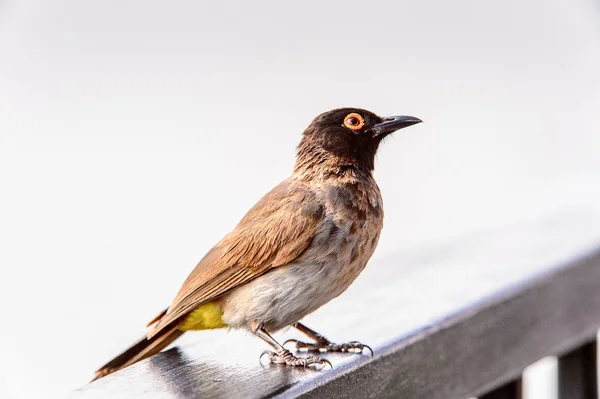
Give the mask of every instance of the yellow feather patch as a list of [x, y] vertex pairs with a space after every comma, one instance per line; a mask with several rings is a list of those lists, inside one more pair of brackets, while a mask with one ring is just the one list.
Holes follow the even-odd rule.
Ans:
[[178, 329], [183, 331], [192, 330], [200, 330], [222, 328], [227, 326], [222, 320], [222, 310], [213, 301], [202, 305], [197, 308], [188, 315]]

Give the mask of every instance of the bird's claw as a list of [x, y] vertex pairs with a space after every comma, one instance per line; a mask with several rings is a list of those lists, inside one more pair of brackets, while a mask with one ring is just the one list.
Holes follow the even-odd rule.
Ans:
[[311, 368], [321, 370], [327, 366], [333, 369], [332, 364], [326, 359], [314, 356], [301, 357], [297, 357], [287, 350], [282, 350], [277, 352], [267, 351], [262, 352], [259, 358], [260, 365], [265, 365], [262, 361], [263, 357], [267, 356], [270, 363], [279, 364], [284, 364], [288, 366]]
[[311, 343], [307, 343], [293, 339], [288, 339], [283, 345], [285, 346], [289, 343], [294, 343], [295, 347], [295, 350], [302, 352], [341, 352], [362, 353], [367, 349], [370, 353], [371, 358], [374, 354], [374, 353], [371, 347], [356, 341], [346, 342], [348, 343], [336, 344], [326, 340]]

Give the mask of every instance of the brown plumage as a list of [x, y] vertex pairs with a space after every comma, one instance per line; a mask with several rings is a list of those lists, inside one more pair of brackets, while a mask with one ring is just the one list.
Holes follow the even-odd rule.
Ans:
[[284, 181], [262, 198], [247, 214], [233, 231], [207, 253], [183, 284], [167, 313], [147, 336], [153, 336], [174, 321], [208, 300], [216, 298], [233, 288], [261, 275], [272, 268], [287, 264], [305, 250], [313, 238], [317, 224], [322, 217], [323, 209], [316, 201], [314, 193], [307, 189], [296, 185], [288, 181]]
[[174, 326], [167, 330], [163, 330], [160, 335], [157, 335], [151, 338], [143, 338], [135, 344], [103, 366], [97, 371], [92, 381], [102, 378], [122, 368], [126, 367], [160, 352], [182, 335], [184, 331], [178, 329], [177, 326]]
[[361, 350], [367, 346], [358, 343], [335, 345], [299, 323], [300, 319], [343, 292], [362, 271], [376, 247], [383, 223], [383, 207], [380, 192], [372, 175], [376, 151], [383, 138], [393, 131], [420, 122], [417, 118], [409, 117], [382, 118], [366, 110], [345, 108], [334, 110], [318, 116], [305, 131], [298, 149], [297, 160], [292, 175], [264, 196], [244, 217], [236, 227], [206, 254], [183, 284], [170, 307], [155, 317], [148, 325], [153, 325], [146, 337], [97, 371], [97, 379], [159, 352], [181, 335], [184, 330], [225, 327], [247, 328], [274, 347], [275, 351], [269, 354], [270, 360], [277, 363], [318, 367], [329, 363], [324, 359], [312, 357], [302, 358], [295, 357], [272, 338], [268, 333], [292, 324], [318, 342], [311, 344], [297, 342], [297, 346], [308, 349]]

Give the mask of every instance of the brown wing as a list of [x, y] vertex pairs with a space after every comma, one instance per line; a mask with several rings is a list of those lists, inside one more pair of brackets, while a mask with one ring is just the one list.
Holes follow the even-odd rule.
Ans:
[[323, 214], [323, 208], [312, 191], [302, 184], [287, 179], [267, 194], [249, 211], [232, 232], [224, 238], [206, 254], [186, 280], [167, 312], [149, 334], [149, 339], [164, 328], [204, 303], [212, 300], [237, 287], [263, 274], [272, 268], [286, 264], [298, 257], [309, 245], [315, 233], [319, 221]]

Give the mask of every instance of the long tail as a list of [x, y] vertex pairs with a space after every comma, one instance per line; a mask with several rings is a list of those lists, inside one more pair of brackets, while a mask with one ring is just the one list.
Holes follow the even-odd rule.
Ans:
[[177, 324], [171, 328], [163, 330], [157, 335], [149, 339], [144, 338], [107, 363], [95, 372], [95, 377], [92, 381], [102, 378], [110, 374], [151, 356], [158, 353], [182, 335], [184, 331], [179, 330]]

